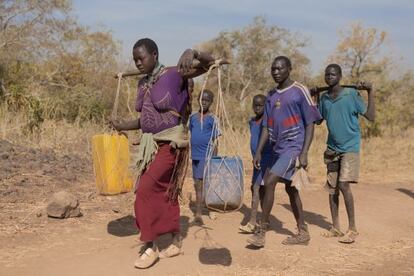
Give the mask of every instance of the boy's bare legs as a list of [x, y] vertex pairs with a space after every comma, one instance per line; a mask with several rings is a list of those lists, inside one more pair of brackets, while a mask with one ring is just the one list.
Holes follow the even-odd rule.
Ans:
[[301, 200], [299, 194], [298, 190], [294, 187], [293, 188], [290, 184], [286, 184], [285, 189], [289, 197], [290, 203], [297, 225], [298, 229], [304, 226], [305, 225], [303, 215], [303, 209]]
[[356, 240], [355, 239], [359, 234], [357, 231], [355, 223], [355, 218], [354, 201], [349, 182], [339, 182], [338, 184], [339, 188], [343, 195], [347, 213], [348, 217], [349, 225], [348, 230], [344, 236], [339, 239], [339, 242], [344, 243], [352, 243]]
[[258, 185], [252, 185], [251, 189], [252, 193], [251, 211], [249, 224], [250, 223], [252, 225], [256, 225], [257, 221], [257, 216], [258, 208], [260, 200], [259, 193], [260, 186]]
[[332, 225], [329, 231], [325, 232], [321, 234], [323, 237], [330, 238], [337, 237], [341, 237], [344, 235], [341, 231], [340, 229], [339, 216], [339, 187], [338, 187], [334, 190], [334, 194], [329, 193], [329, 204], [331, 213], [332, 221]]
[[271, 211], [273, 207], [275, 194], [275, 189], [276, 185], [279, 181], [279, 177], [278, 176], [270, 172], [266, 174], [264, 181], [264, 192], [262, 210], [262, 223], [269, 223], [269, 219]]
[[247, 242], [254, 246], [259, 247], [263, 247], [265, 243], [265, 234], [268, 228], [270, 215], [274, 202], [274, 198], [275, 188], [277, 183], [279, 179], [278, 176], [272, 173], [267, 173], [264, 180], [265, 186], [265, 192], [263, 200], [261, 224], [256, 232], [252, 237], [247, 240]]
[[332, 219], [333, 228], [339, 231], [340, 231], [339, 216], [339, 190], [335, 190], [334, 194], [329, 194], [329, 202]]
[[291, 184], [286, 184], [285, 189], [289, 197], [290, 203], [297, 225], [298, 230], [298, 234], [291, 237], [286, 238], [282, 243], [286, 245], [301, 244], [306, 244], [310, 241], [310, 237], [307, 226], [304, 221], [302, 203], [300, 197], [299, 192], [296, 188], [291, 186]]
[[203, 198], [202, 192], [203, 184], [203, 180], [201, 179], [194, 179], [194, 184], [196, 195], [196, 206], [195, 217], [194, 222], [203, 224], [202, 216]]
[[[262, 224], [265, 223], [269, 223], [269, 219], [271, 211], [273, 207], [275, 194], [275, 189], [278, 178], [278, 177], [272, 174], [269, 174], [269, 180], [265, 182], [265, 192], [263, 200], [262, 221], [261, 219]], [[271, 181], [271, 180], [275, 180], [276, 181]]]
[[263, 191], [264, 187], [259, 185], [253, 185], [255, 184], [251, 185], [252, 198], [251, 205], [250, 219], [249, 221], [246, 225], [242, 225], [239, 227], [239, 231], [243, 233], [252, 233], [256, 230], [257, 222], [257, 216], [259, 203], [260, 203], [262, 208], [263, 202], [263, 196], [264, 192]]
[[259, 190], [259, 199], [261, 210], [263, 210], [264, 199], [265, 193], [265, 187], [264, 185], [260, 185]]
[[338, 184], [339, 188], [343, 195], [347, 213], [348, 217], [349, 225], [348, 231], [349, 230], [356, 232], [357, 232], [355, 221], [355, 217], [354, 202], [353, 195], [350, 187], [350, 183], [348, 182], [339, 182]]

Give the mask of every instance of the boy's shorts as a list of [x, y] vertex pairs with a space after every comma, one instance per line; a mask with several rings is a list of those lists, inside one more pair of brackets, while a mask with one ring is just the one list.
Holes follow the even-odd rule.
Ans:
[[206, 159], [201, 159], [203, 160], [192, 160], [192, 168], [193, 178], [196, 179], [203, 179], [204, 172], [205, 160]]
[[330, 194], [334, 194], [337, 192], [338, 186], [337, 187], [338, 182], [344, 182], [357, 183], [359, 176], [359, 167], [360, 162], [359, 153], [352, 152], [340, 153], [330, 149], [327, 149], [324, 153], [324, 161], [327, 166], [327, 180], [325, 188]]
[[278, 156], [275, 156], [273, 165], [270, 170], [271, 172], [272, 173], [285, 180], [290, 181], [295, 171], [296, 161], [297, 157], [292, 157], [280, 155], [276, 155]]
[[252, 185], [258, 185], [263, 186], [264, 184], [264, 177], [267, 170], [269, 168], [273, 165], [274, 159], [272, 156], [264, 157], [263, 157], [260, 164], [260, 169], [256, 169], [254, 166], [253, 168]]

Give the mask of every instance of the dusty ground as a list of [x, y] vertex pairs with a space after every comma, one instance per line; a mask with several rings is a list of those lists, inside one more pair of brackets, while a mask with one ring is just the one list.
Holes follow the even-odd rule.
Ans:
[[[185, 255], [159, 262], [149, 270], [138, 271], [132, 266], [138, 251], [137, 232], [134, 226], [132, 203], [133, 193], [107, 197], [96, 195], [90, 160], [74, 155], [60, 155], [51, 150], [37, 150], [15, 146], [5, 141], [0, 142], [0, 275], [134, 275], [138, 273], [148, 275], [317, 275], [325, 274], [346, 275], [414, 275], [414, 182], [405, 176], [402, 180], [385, 178], [385, 172], [377, 172], [374, 179], [384, 179], [379, 183], [370, 182], [370, 175], [363, 175], [359, 184], [353, 187], [356, 204], [358, 226], [361, 234], [356, 243], [351, 245], [341, 245], [334, 239], [324, 239], [319, 235], [328, 229], [330, 220], [327, 197], [321, 186], [323, 179], [313, 178], [314, 187], [301, 193], [312, 238], [311, 243], [307, 246], [288, 247], [281, 245], [281, 241], [295, 230], [294, 222], [283, 187], [277, 189], [276, 201], [272, 214], [271, 230], [267, 235], [267, 243], [264, 249], [256, 250], [248, 249], [246, 241], [247, 235], [239, 234], [237, 230], [240, 223], [247, 218], [250, 193], [246, 193], [244, 207], [239, 211], [227, 214], [219, 214], [216, 220], [205, 219], [206, 225], [202, 227], [191, 225], [192, 213], [189, 207], [188, 193], [191, 189], [191, 180], [187, 182], [181, 217]], [[81, 202], [83, 217], [63, 220], [48, 219], [44, 211], [48, 198], [54, 191], [67, 190], [78, 196]], [[341, 215], [343, 228], [348, 226], [342, 200]], [[164, 235], [159, 242], [162, 247], [168, 243], [169, 237]]]

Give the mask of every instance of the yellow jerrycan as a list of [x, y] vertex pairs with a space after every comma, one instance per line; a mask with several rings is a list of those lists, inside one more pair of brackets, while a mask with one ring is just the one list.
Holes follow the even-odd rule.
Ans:
[[92, 141], [92, 148], [94, 172], [96, 180], [96, 183], [99, 194], [106, 195], [113, 195], [128, 192], [132, 190], [133, 184], [132, 177], [129, 168], [130, 157], [129, 152], [129, 145], [127, 137], [115, 133], [113, 134], [101, 134], [93, 136]]

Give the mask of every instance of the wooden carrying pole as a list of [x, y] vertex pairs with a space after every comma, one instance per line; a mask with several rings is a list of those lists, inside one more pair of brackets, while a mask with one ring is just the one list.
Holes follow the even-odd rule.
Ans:
[[[143, 75], [140, 71], [136, 70], [131, 70], [129, 71], [128, 71], [114, 75], [114, 78], [119, 78], [120, 75], [122, 78], [127, 77], [134, 76]], [[193, 68], [200, 69], [205, 68], [209, 69], [208, 68], [215, 63], [215, 61], [211, 62], [211, 63], [204, 67], [199, 63], [198, 62], [193, 65]], [[229, 61], [225, 60], [221, 60], [219, 64], [222, 65], [226, 65], [231, 64]], [[171, 65], [170, 67], [172, 67]]]
[[[326, 91], [330, 88], [327, 86], [323, 87], [316, 87], [310, 90], [311, 96], [315, 96], [324, 91]], [[366, 89], [362, 89], [360, 86], [356, 85], [341, 85], [341, 87], [346, 88], [353, 88], [359, 90], [364, 90]]]

